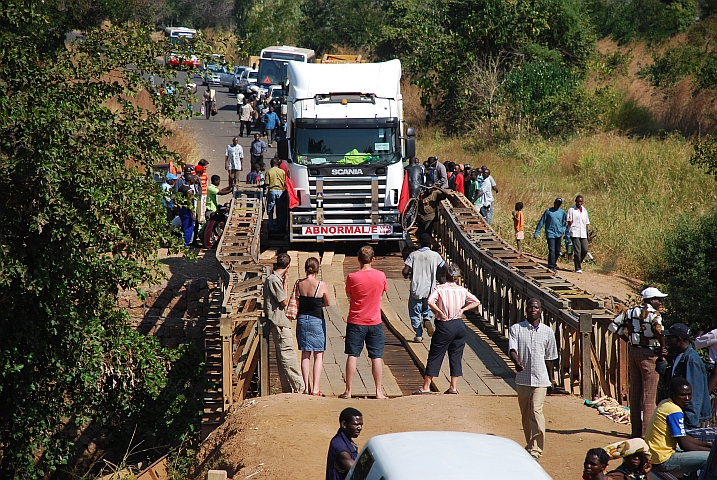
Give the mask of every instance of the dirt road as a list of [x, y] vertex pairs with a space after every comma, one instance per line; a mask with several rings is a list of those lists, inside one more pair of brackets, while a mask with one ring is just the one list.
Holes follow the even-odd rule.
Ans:
[[[338, 415], [342, 409], [352, 405], [364, 414], [364, 429], [357, 441], [360, 447], [372, 436], [387, 433], [424, 430], [450, 430], [500, 435], [524, 444], [516, 397], [483, 397], [464, 395], [453, 396], [438, 394], [431, 396], [405, 397], [388, 400], [320, 398], [303, 395], [284, 394], [251, 400], [231, 411], [226, 421], [205, 443], [194, 472], [196, 478], [206, 478], [206, 471], [212, 468], [226, 469], [233, 479], [263, 479], [287, 479], [298, 480], [323, 478], [328, 444], [338, 427]], [[604, 446], [628, 435], [630, 426], [617, 424], [599, 415], [596, 410], [583, 406], [580, 398], [564, 395], [548, 396], [545, 407], [547, 426], [546, 451], [540, 463], [555, 480], [575, 480], [581, 477], [585, 452], [591, 447]], [[425, 461], [430, 461], [431, 449], [428, 445], [425, 451]]]

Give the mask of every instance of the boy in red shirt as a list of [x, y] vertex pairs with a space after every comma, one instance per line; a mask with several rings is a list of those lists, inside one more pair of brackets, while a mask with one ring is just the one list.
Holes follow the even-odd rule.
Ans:
[[352, 382], [356, 372], [357, 359], [361, 354], [365, 343], [372, 366], [372, 373], [376, 388], [376, 398], [386, 398], [382, 389], [382, 359], [385, 341], [382, 324], [381, 309], [381, 299], [383, 292], [387, 291], [387, 283], [385, 274], [378, 270], [373, 269], [371, 264], [374, 258], [374, 249], [370, 246], [366, 245], [359, 250], [358, 257], [360, 268], [357, 272], [348, 275], [346, 281], [346, 292], [350, 302], [350, 307], [347, 319], [345, 342], [345, 351], [347, 355], [346, 370], [346, 390], [338, 398], [351, 398], [351, 392]]

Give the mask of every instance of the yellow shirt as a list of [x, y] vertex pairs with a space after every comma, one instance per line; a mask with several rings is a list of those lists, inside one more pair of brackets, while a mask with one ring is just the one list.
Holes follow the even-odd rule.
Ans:
[[286, 182], [286, 174], [281, 168], [277, 167], [273, 167], [266, 171], [265, 178], [268, 185], [268, 191], [275, 190], [284, 191]]
[[653, 464], [660, 464], [665, 462], [676, 452], [678, 443], [677, 438], [686, 436], [684, 425], [684, 414], [680, 407], [675, 404], [670, 398], [661, 402], [657, 407], [649, 422], [646, 432], [645, 438], [650, 450]]

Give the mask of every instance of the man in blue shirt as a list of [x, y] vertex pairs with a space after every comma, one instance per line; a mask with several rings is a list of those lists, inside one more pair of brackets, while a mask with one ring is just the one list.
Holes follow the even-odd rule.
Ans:
[[340, 414], [339, 418], [340, 428], [330, 443], [327, 459], [326, 472], [326, 480], [344, 480], [356, 460], [358, 453], [358, 447], [352, 440], [358, 437], [362, 431], [363, 423], [363, 417], [361, 412], [354, 408], [350, 407], [343, 410]]
[[270, 105], [268, 113], [265, 114], [264, 118], [265, 126], [267, 133], [268, 143], [268, 147], [272, 147], [272, 145], [275, 135], [275, 129], [280, 125], [280, 120], [276, 113], [274, 112], [274, 108]]
[[562, 198], [556, 198], [554, 202], [554, 206], [545, 210], [535, 230], [534, 238], [537, 239], [540, 231], [545, 224], [545, 231], [549, 254], [548, 255], [548, 268], [553, 270], [557, 269], [557, 259], [560, 253], [561, 241], [566, 229], [566, 213], [561, 207], [563, 202]]
[[[664, 385], [669, 385], [672, 378], [682, 377], [686, 379], [692, 387], [692, 398], [689, 404], [683, 409], [686, 428], [698, 428], [701, 422], [711, 419], [711, 404], [707, 381], [707, 375], [703, 360], [690, 344], [690, 329], [684, 323], [675, 323], [668, 328], [665, 333], [667, 348], [663, 347], [662, 355], [668, 359], [656, 363], [656, 371], [663, 376]], [[670, 392], [665, 392], [662, 398], [667, 398]], [[673, 354], [667, 357], [668, 351]]]
[[254, 138], [250, 146], [251, 163], [252, 167], [256, 164], [261, 164], [264, 160], [264, 155], [267, 151], [267, 146], [260, 137], [260, 133], [255, 133]]

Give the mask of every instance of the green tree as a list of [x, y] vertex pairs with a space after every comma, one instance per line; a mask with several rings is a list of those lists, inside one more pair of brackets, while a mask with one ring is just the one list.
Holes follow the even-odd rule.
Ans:
[[386, 0], [387, 21], [376, 47], [376, 54], [383, 58], [398, 54], [402, 58], [426, 97], [433, 96], [440, 105], [438, 113], [451, 131], [460, 132], [470, 125], [475, 107], [468, 99], [477, 95], [465, 88], [472, 83], [465, 78], [481, 64], [493, 64], [499, 57], [502, 71], [497, 76], [506, 78], [509, 71], [527, 62], [541, 61], [554, 64], [556, 68], [566, 67], [578, 75], [583, 74], [594, 47], [594, 37], [582, 1], [564, 0], [536, 0], [521, 2], [505, 0], [432, 0], [428, 2]]
[[375, 43], [383, 23], [383, 14], [381, 2], [373, 0], [317, 0], [310, 2], [304, 2], [302, 9], [304, 14], [304, 20], [301, 27], [301, 45], [316, 50], [318, 55], [331, 52], [334, 47], [345, 47], [355, 50], [369, 51]]
[[661, 39], [669, 37], [688, 28], [694, 21], [697, 16], [697, 0], [586, 0], [598, 33], [602, 36], [613, 36], [616, 40], [628, 41], [634, 38]]
[[301, 29], [304, 19], [302, 8], [302, 2], [290, 0], [255, 0], [250, 7], [243, 5], [242, 16], [244, 14], [243, 25], [238, 26], [238, 32], [246, 32], [242, 38], [246, 40], [245, 49], [251, 54], [258, 55], [262, 48], [275, 45], [297, 45], [301, 37]]
[[682, 218], [665, 242], [665, 247], [661, 262], [650, 274], [651, 280], [665, 285], [668, 293], [666, 316], [673, 322], [682, 322], [697, 328], [710, 329], [717, 328], [713, 313], [717, 307], [717, 256], [713, 254], [717, 246], [717, 212], [713, 212], [705, 216], [697, 218]]
[[[141, 412], [148, 414], [140, 429], [167, 443], [175, 442], [196, 418], [196, 405], [189, 401], [182, 381], [168, 382], [174, 365], [187, 351], [164, 351], [157, 343], [134, 332], [116, 303], [119, 289], [133, 288], [157, 278], [157, 250], [161, 244], [176, 244], [166, 229], [159, 188], [149, 174], [150, 165], [175, 157], [160, 143], [166, 132], [162, 122], [180, 112], [186, 89], [175, 83], [175, 95], [160, 96], [149, 78], [156, 73], [169, 83], [173, 75], [159, 66], [155, 59], [163, 54], [163, 45], [150, 41], [151, 28], [140, 23], [152, 13], [147, 4], [108, 0], [65, 3], [8, 0], [0, 11], [0, 160], [8, 189], [0, 218], [4, 227], [0, 235], [0, 477], [40, 478], [67, 464], [73, 447], [62, 427], [70, 425], [84, 426], [91, 422], [115, 432], [139, 424]], [[185, 413], [184, 428], [160, 413], [167, 406]], [[65, 32], [75, 28], [85, 31], [86, 41], [65, 45]], [[142, 93], [151, 105], [141, 109], [132, 98]], [[118, 26], [99, 24], [109, 18]]]

